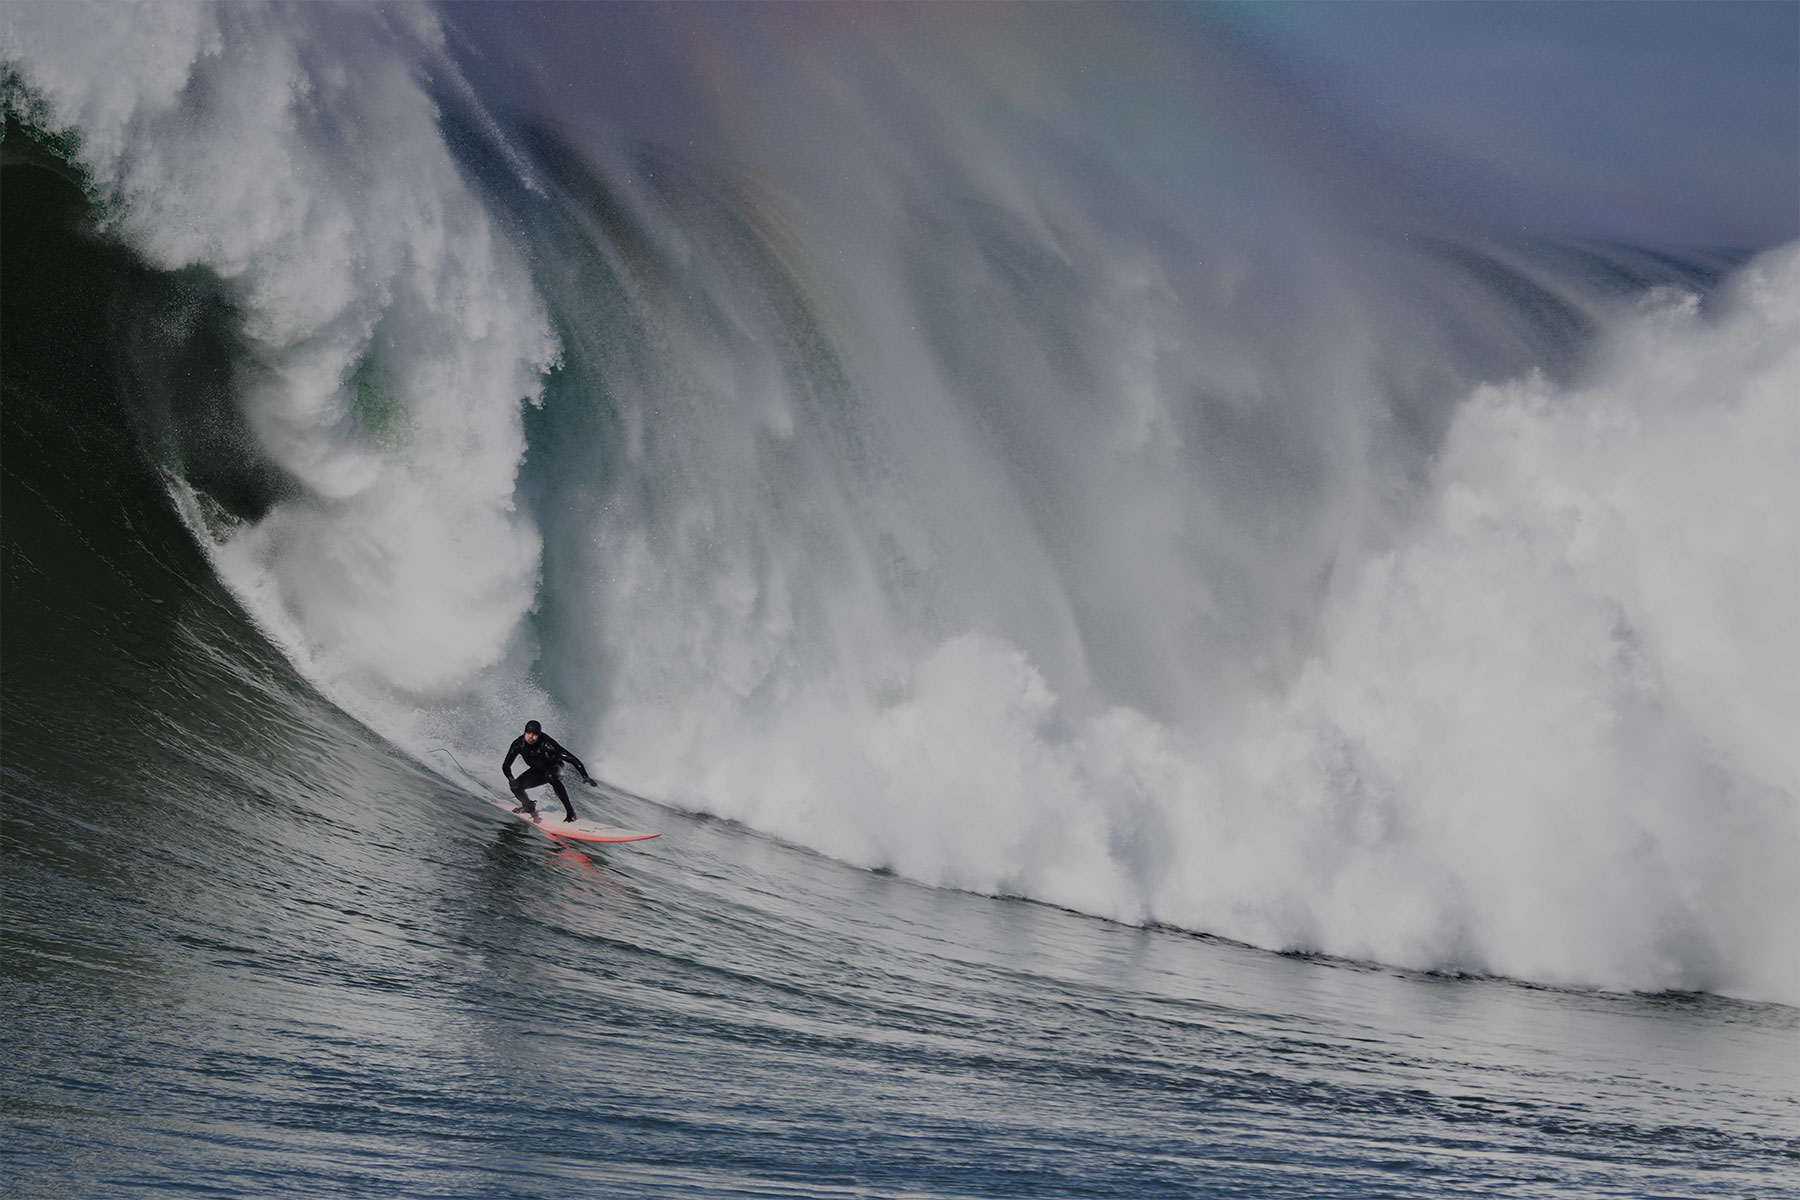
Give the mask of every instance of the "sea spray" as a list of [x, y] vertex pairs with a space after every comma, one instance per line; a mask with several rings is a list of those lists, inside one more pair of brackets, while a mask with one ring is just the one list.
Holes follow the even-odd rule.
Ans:
[[1800, 554], [1788, 514], [1800, 510], [1800, 489], [1790, 468], [1800, 437], [1800, 249], [1789, 247], [1752, 263], [1725, 294], [1717, 321], [1702, 319], [1692, 296], [1655, 292], [1608, 334], [1580, 386], [1559, 389], [1536, 377], [1478, 391], [1463, 408], [1435, 465], [1432, 506], [1400, 547], [1373, 560], [1326, 606], [1326, 646], [1286, 701], [1283, 724], [1312, 731], [1314, 772], [1257, 790], [1322, 805], [1351, 828], [1377, 832], [1362, 848], [1321, 844], [1312, 864], [1325, 887], [1300, 941], [1423, 966], [1460, 951], [1472, 966], [1533, 978], [1627, 986], [1732, 990], [1770, 997], [1794, 996], [1800, 967], [1782, 927], [1800, 907], [1800, 885], [1786, 866], [1800, 850], [1800, 760], [1788, 731], [1800, 704], [1800, 640], [1791, 617]]
[[675, 795], [835, 855], [937, 884], [1036, 897], [1130, 921], [1161, 921], [1284, 948], [1581, 985], [1791, 997], [1800, 983], [1787, 934], [1800, 894], [1788, 865], [1800, 851], [1796, 761], [1785, 718], [1795, 713], [1794, 540], [1783, 515], [1800, 509], [1789, 464], [1800, 428], [1792, 397], [1800, 386], [1800, 253], [1790, 248], [1753, 263], [1708, 320], [1689, 295], [1655, 294], [1601, 340], [1592, 373], [1567, 389], [1536, 376], [1477, 390], [1461, 409], [1433, 466], [1428, 498], [1395, 545], [1340, 575], [1322, 604], [1318, 645], [1290, 682], [1250, 701], [1234, 721], [1185, 725], [1059, 693], [1021, 649], [989, 634], [951, 636], [867, 695], [829, 679], [759, 695], [755, 685], [619, 703], [614, 727], [631, 731], [613, 762]]

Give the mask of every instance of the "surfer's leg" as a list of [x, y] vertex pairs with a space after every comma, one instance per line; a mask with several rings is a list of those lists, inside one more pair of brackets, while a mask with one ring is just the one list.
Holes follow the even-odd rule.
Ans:
[[511, 785], [512, 794], [519, 803], [519, 807], [514, 811], [520, 811], [532, 816], [536, 815], [535, 805], [525, 792], [527, 788], [540, 786], [546, 781], [539, 770], [531, 769], [514, 778]]
[[576, 814], [571, 802], [567, 791], [557, 772], [551, 770], [548, 780], [558, 798], [565, 808], [565, 822], [571, 822], [577, 819]]

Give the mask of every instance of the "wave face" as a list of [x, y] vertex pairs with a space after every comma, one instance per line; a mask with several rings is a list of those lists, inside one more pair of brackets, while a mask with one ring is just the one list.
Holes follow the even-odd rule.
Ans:
[[1028, 35], [1002, 10], [638, 9], [466, 11], [51, 5], [5, 14], [8, 110], [75, 168], [106, 233], [153, 273], [200, 289], [219, 372], [208, 400], [164, 358], [142, 364], [169, 381], [144, 444], [220, 576], [313, 687], [401, 747], [495, 757], [525, 715], [540, 716], [612, 780], [858, 864], [944, 887], [1030, 897], [1106, 917], [1399, 965], [1604, 988], [1706, 990], [1799, 1003], [1800, 843], [1800, 645], [1791, 622], [1800, 504], [1800, 249], [1709, 255], [1500, 235], [1433, 173], [1302, 89], [1258, 40], [1218, 15], [1073, 8], [1037, 12]]

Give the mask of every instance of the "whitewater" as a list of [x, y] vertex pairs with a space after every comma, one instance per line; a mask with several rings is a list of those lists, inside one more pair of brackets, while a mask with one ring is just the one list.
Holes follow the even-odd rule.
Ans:
[[[228, 1192], [412, 1188], [438, 1160], [428, 1194], [981, 1194], [1253, 1191], [1778, 1194], [1800, 1159], [1793, 1084], [1800, 985], [1800, 624], [1800, 247], [1794, 228], [1660, 238], [1637, 226], [1522, 229], [1506, 199], [1307, 77], [1302, 26], [1325, 11], [1127, 7], [70, 5], [0, 7], [7, 164], [7, 985], [27, 1082], [7, 1094], [20, 1195], [180, 1189], [215, 1169]], [[539, 718], [608, 785], [579, 804], [665, 836], [649, 848], [580, 856], [499, 828], [475, 797], [526, 718]], [[165, 999], [59, 1066], [56, 1009], [105, 1012], [104, 973]], [[134, 1103], [187, 1113], [109, 1141], [98, 1083], [124, 1060]], [[481, 1139], [533, 1124], [545, 1139], [492, 1159], [433, 1130], [478, 1112], [484, 1092], [498, 1105]], [[73, 764], [57, 730], [94, 727], [132, 750], [127, 763]], [[1468, 1103], [1474, 1175], [1437, 1133]], [[1360, 1113], [1367, 1145], [1320, 1132], [1324, 1110]], [[262, 1115], [247, 1144], [221, 1120], [235, 1093]], [[555, 1062], [556, 1036], [621, 1066]], [[345, 1099], [360, 1062], [385, 1102]], [[1095, 1156], [1087, 1177], [1054, 1148], [1066, 1136]], [[88, 806], [51, 817], [72, 780]], [[219, 853], [183, 845], [210, 821]]]

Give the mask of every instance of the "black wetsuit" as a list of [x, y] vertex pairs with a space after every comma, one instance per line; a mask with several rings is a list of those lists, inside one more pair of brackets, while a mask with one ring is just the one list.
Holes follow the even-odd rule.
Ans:
[[[526, 794], [526, 789], [549, 784], [565, 808], [566, 820], [573, 821], [576, 815], [566, 789], [559, 776], [559, 766], [566, 762], [574, 765], [585, 781], [590, 777], [579, 759], [546, 734], [538, 732], [535, 742], [528, 742], [523, 735], [514, 740], [504, 760], [502, 770], [507, 775], [512, 794], [528, 812], [535, 812], [535, 807]], [[516, 758], [522, 758], [528, 769], [514, 779], [509, 769]]]

